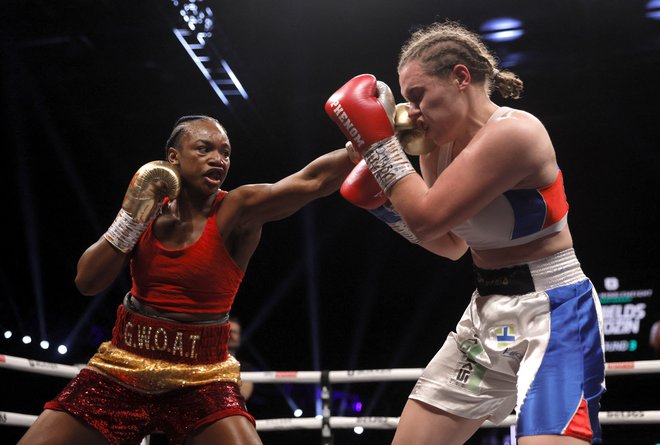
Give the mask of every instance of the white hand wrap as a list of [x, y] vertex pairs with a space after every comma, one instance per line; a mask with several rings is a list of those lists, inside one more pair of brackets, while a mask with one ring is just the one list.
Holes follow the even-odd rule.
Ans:
[[137, 221], [125, 210], [121, 208], [115, 219], [104, 235], [104, 238], [123, 253], [127, 253], [131, 251], [139, 239], [141, 235], [155, 217], [158, 212], [155, 212], [151, 219], [143, 223]]
[[366, 164], [383, 191], [387, 193], [394, 184], [404, 177], [410, 174], [416, 173], [416, 171], [408, 159], [398, 139], [394, 136], [374, 144], [363, 154]]

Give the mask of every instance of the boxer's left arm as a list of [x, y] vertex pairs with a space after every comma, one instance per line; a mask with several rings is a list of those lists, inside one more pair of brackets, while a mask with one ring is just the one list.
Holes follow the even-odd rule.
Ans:
[[353, 168], [340, 187], [340, 194], [349, 202], [358, 207], [369, 210], [378, 208], [387, 202], [387, 197], [369, 170], [364, 160], [362, 160]]
[[239, 201], [240, 206], [237, 224], [258, 227], [268, 222], [282, 219], [291, 215], [313, 200], [327, 196], [337, 191], [343, 181], [354, 166], [347, 154], [346, 150], [342, 148], [325, 154], [315, 159], [299, 171], [272, 184], [255, 184], [245, 185], [231, 191], [228, 198]]

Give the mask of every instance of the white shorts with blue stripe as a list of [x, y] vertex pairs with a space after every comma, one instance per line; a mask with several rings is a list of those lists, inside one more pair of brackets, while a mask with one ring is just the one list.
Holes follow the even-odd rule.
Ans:
[[426, 368], [409, 397], [459, 416], [474, 419], [486, 417], [497, 424], [514, 411], [518, 414], [517, 436], [544, 435], [567, 435], [597, 443], [601, 442], [598, 418], [600, 396], [605, 390], [604, 372], [605, 368], [603, 331], [600, 303], [591, 283], [583, 273], [573, 251], [569, 249], [540, 260], [496, 271], [477, 270], [478, 288], [458, 325]]

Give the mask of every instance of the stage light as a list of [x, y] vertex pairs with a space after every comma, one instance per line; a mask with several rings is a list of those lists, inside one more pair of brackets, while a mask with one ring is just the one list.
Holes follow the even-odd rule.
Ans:
[[304, 412], [300, 409], [295, 409], [293, 413], [294, 417], [301, 417], [303, 413]]
[[646, 17], [652, 19], [656, 20], [660, 20], [660, 0], [649, 0], [646, 5], [647, 12], [646, 13]]
[[68, 348], [64, 345], [60, 345], [58, 348], [58, 352], [62, 355], [66, 354], [68, 352]]
[[520, 38], [524, 33], [521, 21], [513, 18], [506, 17], [502, 17], [489, 20], [483, 23], [480, 28], [483, 38], [488, 41], [501, 42], [511, 41]]
[[225, 60], [221, 60], [221, 65], [225, 70], [227, 74], [234, 84], [234, 85], [240, 94], [246, 100], [248, 97], [247, 93], [238, 79]]
[[30, 336], [27, 335], [23, 337], [22, 340], [24, 344], [27, 344], [31, 343], [32, 340]]
[[355, 426], [353, 430], [354, 430], [355, 434], [361, 435], [364, 431], [364, 428], [360, 426]]
[[[229, 101], [227, 97], [219, 87], [217, 82], [213, 78], [210, 72], [202, 62], [196, 53], [194, 47], [187, 42], [186, 38], [190, 36], [190, 32], [186, 30], [174, 29], [174, 33], [195, 64], [197, 66], [209, 83], [211, 87], [225, 105], [229, 105]], [[206, 57], [205, 55], [200, 57]]]
[[183, 2], [172, 0], [172, 4], [178, 11], [177, 19], [180, 23], [173, 31], [179, 41], [209, 83], [211, 87], [225, 105], [230, 106], [229, 96], [240, 95], [243, 99], [247, 100], [249, 96], [223, 56], [209, 40], [213, 36], [214, 22], [214, 14], [211, 8], [203, 4], [206, 0], [190, 0]]
[[4, 332], [4, 338], [7, 339], [11, 338], [13, 334], [12, 331], [8, 330]]
[[613, 277], [605, 277], [604, 280], [604, 288], [608, 291], [615, 291], [619, 289], [620, 285], [619, 279], [617, 277], [611, 276]]
[[46, 340], [42, 340], [40, 343], [40, 347], [45, 350], [49, 348], [49, 342]]
[[361, 401], [355, 401], [357, 402], [353, 403], [353, 410], [358, 413], [362, 411], [363, 405]]
[[[210, 32], [213, 28], [213, 11], [208, 7], [200, 7], [196, 4], [201, 2], [190, 1], [183, 4], [183, 8], [179, 10], [179, 12], [185, 22], [187, 23], [190, 30], [194, 31], [199, 28], [205, 32]], [[179, 2], [172, 2], [175, 7], [179, 6]]]

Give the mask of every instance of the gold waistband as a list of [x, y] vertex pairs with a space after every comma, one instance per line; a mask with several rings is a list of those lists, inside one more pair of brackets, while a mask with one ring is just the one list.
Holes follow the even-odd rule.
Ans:
[[196, 364], [174, 363], [162, 360], [146, 358], [119, 348], [115, 346], [110, 342], [101, 343], [97, 353], [88, 361], [88, 367], [111, 377], [128, 386], [141, 391], [151, 393], [158, 393], [189, 386], [205, 384], [215, 382], [232, 382], [240, 385], [240, 363], [230, 354], [225, 361], [208, 364]]

